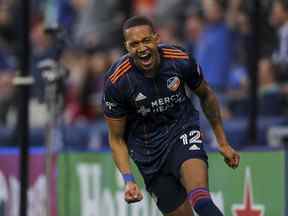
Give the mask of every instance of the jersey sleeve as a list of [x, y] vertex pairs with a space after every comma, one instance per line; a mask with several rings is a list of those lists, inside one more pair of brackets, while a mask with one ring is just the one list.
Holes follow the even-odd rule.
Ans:
[[203, 79], [203, 75], [201, 67], [195, 60], [194, 58], [189, 55], [189, 59], [185, 62], [183, 70], [182, 69], [184, 79], [188, 86], [191, 90], [195, 90], [201, 83]]
[[126, 116], [128, 110], [124, 99], [124, 96], [119, 93], [124, 92], [122, 91], [121, 91], [114, 86], [110, 81], [106, 81], [105, 85], [104, 86], [104, 90], [103, 94], [102, 103], [103, 111], [105, 116], [111, 118], [120, 118]]

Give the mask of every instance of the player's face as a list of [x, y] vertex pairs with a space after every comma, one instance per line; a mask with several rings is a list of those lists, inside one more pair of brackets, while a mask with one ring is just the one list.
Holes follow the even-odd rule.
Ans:
[[287, 16], [284, 8], [282, 4], [278, 2], [275, 2], [272, 9], [272, 12], [270, 20], [273, 26], [277, 27], [282, 25], [284, 24], [286, 20], [286, 16]]
[[158, 46], [159, 40], [159, 36], [153, 32], [150, 26], [146, 25], [140, 25], [142, 26], [137, 26], [126, 29], [124, 34], [125, 38], [125, 44], [128, 51], [132, 56], [137, 66], [144, 71], [154, 71], [157, 67], [159, 63], [159, 54], [157, 44]]

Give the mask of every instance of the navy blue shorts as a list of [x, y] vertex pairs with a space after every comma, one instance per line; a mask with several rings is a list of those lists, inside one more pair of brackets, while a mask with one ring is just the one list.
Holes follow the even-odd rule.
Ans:
[[176, 142], [168, 155], [165, 163], [158, 172], [152, 175], [143, 175], [147, 191], [149, 192], [159, 209], [163, 214], [169, 213], [175, 210], [185, 201], [187, 197], [187, 193], [185, 189], [182, 185], [180, 181], [180, 167], [184, 161], [191, 159], [196, 158], [203, 160], [208, 165], [208, 158], [206, 153], [203, 147], [202, 139], [198, 137], [199, 130], [191, 129], [193, 130], [187, 130], [187, 137], [185, 137], [185, 132], [182, 138], [179, 138], [179, 142]]

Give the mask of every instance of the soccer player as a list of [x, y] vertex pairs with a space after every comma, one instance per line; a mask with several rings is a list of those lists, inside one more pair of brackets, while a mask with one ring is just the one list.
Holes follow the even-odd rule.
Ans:
[[193, 91], [200, 99], [204, 112], [210, 122], [219, 144], [219, 150], [229, 167], [236, 168], [239, 163], [240, 156], [229, 144], [225, 136], [220, 115], [219, 106], [213, 93], [204, 79], [201, 68], [189, 54], [179, 47], [160, 43], [159, 37], [149, 19], [138, 15], [127, 20], [123, 26], [123, 32], [128, 53], [113, 64], [106, 75], [103, 100], [104, 113], [109, 129], [109, 140], [112, 151], [113, 158], [125, 181], [125, 190], [124, 194], [126, 202], [131, 203], [140, 201], [143, 196], [130, 170], [129, 156], [133, 159], [143, 176], [146, 188], [154, 199], [161, 212], [166, 216], [193, 216], [192, 207], [201, 216], [216, 216], [223, 215], [211, 200], [208, 189], [208, 170], [207, 156], [204, 150], [199, 127], [199, 117], [188, 96], [187, 90]]

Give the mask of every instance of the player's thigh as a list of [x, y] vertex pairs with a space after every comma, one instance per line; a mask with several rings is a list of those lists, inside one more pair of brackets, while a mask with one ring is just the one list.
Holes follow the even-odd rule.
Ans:
[[190, 159], [183, 162], [180, 169], [181, 181], [187, 192], [189, 192], [196, 188], [200, 187], [204, 187], [207, 188], [208, 186], [208, 169], [207, 165], [205, 161], [201, 159], [193, 158], [195, 159]]
[[165, 215], [169, 213], [173, 212], [178, 209], [178, 208], [183, 209], [183, 207], [181, 207], [187, 198], [187, 194], [185, 188], [184, 188], [182, 183], [178, 179], [171, 175], [168, 175], [163, 173], [161, 174], [160, 174], [149, 183], [151, 184], [146, 185], [147, 189], [147, 190], [155, 202], [159, 210]]
[[172, 212], [165, 214], [163, 215], [166, 216], [194, 216], [191, 206], [188, 201], [187, 199], [184, 203], [175, 210]]

